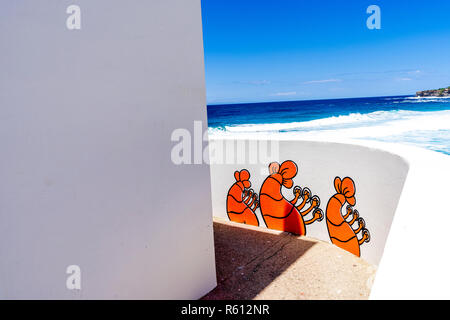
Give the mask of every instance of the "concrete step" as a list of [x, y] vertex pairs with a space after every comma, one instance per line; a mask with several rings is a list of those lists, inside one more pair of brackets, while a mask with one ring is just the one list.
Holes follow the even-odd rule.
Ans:
[[299, 237], [292, 234], [235, 223], [218, 218], [214, 218], [214, 236], [218, 287], [202, 298], [210, 300], [219, 299], [362, 299], [368, 299], [376, 271], [376, 267], [357, 257], [329, 243], [308, 237], [303, 236]]

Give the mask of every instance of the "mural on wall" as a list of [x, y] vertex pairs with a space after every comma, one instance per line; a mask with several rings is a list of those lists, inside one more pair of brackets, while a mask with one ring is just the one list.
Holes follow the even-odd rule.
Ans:
[[[363, 218], [359, 217], [358, 211], [353, 209], [353, 207], [356, 203], [355, 194], [356, 190], [354, 182], [351, 178], [347, 177], [341, 180], [338, 176], [334, 181], [334, 187], [337, 193], [331, 197], [327, 205], [326, 212], [326, 222], [331, 242], [337, 246], [360, 257], [360, 245], [370, 241], [370, 233], [365, 227], [365, 222]], [[352, 226], [357, 220], [358, 226], [354, 230]], [[342, 210], [346, 203], [346, 212], [343, 216]], [[362, 236], [359, 240], [357, 235], [361, 232]], [[351, 215], [351, 220], [347, 222], [347, 220]]]
[[[370, 234], [366, 227], [364, 219], [359, 216], [358, 210], [354, 209], [356, 202], [355, 194], [356, 190], [354, 181], [349, 177], [342, 178], [336, 177], [334, 181], [334, 188], [336, 192], [328, 202], [325, 215], [320, 208], [320, 199], [317, 195], [313, 195], [309, 188], [296, 186], [293, 189], [293, 200], [286, 199], [282, 192], [283, 188], [291, 189], [294, 185], [293, 179], [298, 173], [297, 163], [287, 160], [282, 163], [272, 162], [269, 166], [269, 175], [263, 182], [258, 196], [251, 188], [250, 175], [249, 170], [243, 169], [234, 173], [235, 182], [228, 191], [226, 206], [228, 216], [231, 221], [252, 225], [259, 226], [256, 210], [259, 206], [262, 219], [268, 228], [276, 230], [289, 232], [298, 235], [306, 235], [306, 226], [316, 221], [321, 222], [325, 216], [329, 238], [333, 244], [353, 254], [360, 257], [360, 246], [364, 243], [370, 241]], [[341, 214], [344, 207], [346, 207], [345, 214]], [[306, 218], [310, 213], [310, 219]], [[357, 226], [353, 227], [356, 222]]]
[[226, 205], [227, 207], [227, 214], [230, 220], [236, 222], [257, 226], [259, 226], [259, 222], [257, 217], [255, 211], [259, 204], [258, 199], [258, 195], [251, 189], [250, 175], [248, 170], [243, 169], [243, 170], [234, 172], [234, 176], [236, 181], [231, 187], [228, 192]]
[[[323, 220], [323, 212], [319, 208], [320, 204], [320, 200], [318, 196], [312, 196], [311, 191], [307, 188], [302, 189], [297, 186], [293, 189], [294, 197], [290, 202], [283, 196], [282, 191], [283, 187], [290, 189], [293, 185], [293, 179], [297, 174], [297, 165], [292, 161], [288, 160], [281, 164], [274, 162], [269, 165], [269, 175], [262, 184], [260, 192], [260, 208], [262, 216], [268, 228], [277, 230], [290, 232], [299, 235], [306, 235], [306, 225]], [[311, 212], [313, 212], [313, 218], [304, 221], [304, 217]], [[300, 198], [301, 200], [300, 204], [296, 205]]]
[[[269, 165], [269, 175], [263, 183], [261, 189], [259, 199], [257, 194], [251, 189], [250, 174], [246, 169], [234, 172], [235, 182], [228, 191], [227, 198], [227, 215], [231, 221], [252, 225], [259, 226], [259, 222], [256, 213], [256, 209], [260, 207], [261, 215], [267, 227], [276, 230], [290, 232], [299, 235], [306, 235], [306, 225], [322, 220], [324, 216], [323, 211], [319, 208], [320, 204], [320, 200], [318, 196], [313, 196], [311, 191], [307, 188], [301, 188], [297, 186], [293, 188], [294, 198], [290, 201], [282, 196], [282, 186], [289, 189], [293, 187], [293, 179], [297, 174], [297, 165], [292, 161], [288, 160], [280, 164], [274, 162]], [[312, 212], [312, 218], [305, 220], [303, 218]]]

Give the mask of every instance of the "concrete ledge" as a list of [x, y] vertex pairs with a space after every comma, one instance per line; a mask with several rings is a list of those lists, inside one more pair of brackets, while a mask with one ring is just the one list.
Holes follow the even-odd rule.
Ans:
[[365, 261], [329, 243], [307, 237], [299, 237], [286, 233], [234, 223], [218, 218], [214, 218], [214, 233], [218, 287], [202, 298], [208, 300], [223, 299], [368, 299], [376, 268]]

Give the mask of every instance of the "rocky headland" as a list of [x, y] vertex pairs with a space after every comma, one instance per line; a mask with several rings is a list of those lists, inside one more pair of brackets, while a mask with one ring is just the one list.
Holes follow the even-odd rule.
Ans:
[[446, 88], [444, 88], [436, 89], [420, 91], [416, 92], [416, 96], [419, 97], [445, 97], [450, 96], [450, 86]]

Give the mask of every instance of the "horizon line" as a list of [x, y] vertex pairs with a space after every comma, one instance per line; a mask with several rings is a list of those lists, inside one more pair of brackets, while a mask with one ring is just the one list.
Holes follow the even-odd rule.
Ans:
[[408, 95], [397, 95], [375, 96], [365, 96], [357, 97], [337, 98], [333, 98], [311, 99], [289, 100], [268, 101], [250, 102], [223, 103], [206, 103], [207, 106], [234, 105], [245, 104], [253, 104], [274, 103], [292, 102], [307, 101], [317, 101], [338, 100], [360, 99], [369, 98], [375, 98], [396, 97], [407, 97], [416, 96], [411, 94], [410, 94]]

